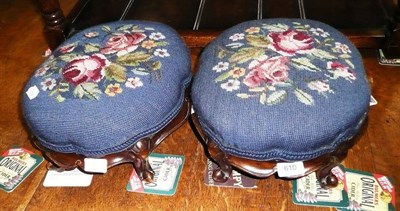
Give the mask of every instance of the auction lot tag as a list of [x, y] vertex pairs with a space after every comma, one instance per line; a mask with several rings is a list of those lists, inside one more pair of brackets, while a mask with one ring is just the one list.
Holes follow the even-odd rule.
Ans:
[[87, 158], [85, 158], [84, 161], [84, 171], [88, 172], [97, 173], [106, 173], [107, 171], [107, 160], [105, 159]]
[[0, 157], [0, 188], [7, 192], [11, 192], [36, 168], [42, 163], [43, 157], [37, 155], [32, 152], [22, 148], [15, 147], [8, 150]]
[[301, 161], [297, 162], [293, 162], [289, 163], [290, 162], [284, 163], [277, 163], [276, 168], [277, 168], [277, 172], [279, 177], [293, 177], [300, 176], [304, 175], [305, 171], [303, 162]]
[[93, 175], [84, 173], [77, 168], [69, 171], [62, 171], [60, 172], [54, 169], [48, 170], [48, 171], [44, 180], [43, 185], [43, 186], [48, 187], [86, 187], [90, 185], [92, 181]]

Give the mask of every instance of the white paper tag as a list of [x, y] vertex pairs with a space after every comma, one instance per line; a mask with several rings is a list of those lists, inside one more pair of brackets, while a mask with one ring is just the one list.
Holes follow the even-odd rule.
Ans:
[[88, 172], [99, 173], [106, 173], [107, 171], [107, 160], [105, 159], [87, 158], [85, 158], [84, 161], [84, 171]]
[[282, 163], [277, 163], [276, 168], [277, 166], [277, 172], [279, 177], [290, 177], [303, 176], [305, 172], [304, 166], [303, 162], [299, 161], [300, 162]]
[[31, 100], [35, 99], [38, 95], [40, 91], [36, 85], [31, 87], [26, 91], [26, 93], [27, 95], [30, 100]]
[[378, 104], [377, 100], [371, 95], [370, 98], [369, 106], [373, 106]]
[[90, 185], [92, 181], [93, 175], [91, 174], [87, 174], [82, 172], [78, 169], [76, 167], [76, 169], [69, 171], [65, 171], [59, 172], [55, 170], [49, 170], [47, 173], [43, 183], [43, 186], [48, 187], [86, 187]]

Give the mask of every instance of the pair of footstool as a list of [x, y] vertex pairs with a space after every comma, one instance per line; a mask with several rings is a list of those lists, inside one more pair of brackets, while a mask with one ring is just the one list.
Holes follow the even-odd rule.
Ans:
[[22, 101], [24, 117], [30, 130], [35, 138], [34, 143], [52, 163], [63, 169], [85, 168], [86, 159], [102, 159], [107, 161], [107, 168], [126, 162], [132, 163], [141, 179], [151, 181], [153, 173], [146, 159], [162, 140], [179, 127], [191, 116], [193, 128], [204, 147], [207, 156], [219, 166], [213, 175], [215, 181], [225, 181], [234, 169], [255, 177], [264, 178], [276, 173], [283, 177], [296, 178], [315, 171], [323, 186], [334, 186], [337, 180], [330, 172], [331, 168], [339, 164], [354, 143], [366, 120], [370, 96], [370, 90], [360, 55], [357, 50], [346, 37], [333, 28], [317, 21], [294, 19], [268, 19], [244, 22], [225, 31], [207, 46], [202, 53], [193, 81], [189, 51], [177, 32], [163, 24], [144, 21], [121, 21], [93, 27], [77, 33], [57, 48], [28, 81], [23, 91]]

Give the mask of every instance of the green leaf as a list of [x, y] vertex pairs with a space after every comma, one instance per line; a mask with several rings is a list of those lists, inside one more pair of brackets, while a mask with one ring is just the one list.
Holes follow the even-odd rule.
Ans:
[[266, 93], [262, 93], [260, 96], [260, 99], [259, 100], [261, 104], [265, 105], [267, 101]]
[[75, 97], [81, 98], [86, 97], [89, 99], [94, 100], [98, 100], [100, 97], [101, 91], [96, 83], [87, 82], [80, 85], [79, 85], [75, 88], [73, 93]]
[[123, 25], [117, 28], [117, 31], [125, 31], [129, 29], [134, 25], [131, 24], [126, 24], [128, 25]]
[[61, 103], [61, 102], [65, 101], [65, 98], [63, 97], [59, 94], [58, 94], [55, 99], [56, 99], [56, 101]]
[[239, 93], [235, 95], [237, 95], [237, 97], [244, 99], [248, 98], [251, 96], [245, 93]]
[[145, 75], [149, 75], [149, 71], [145, 70], [147, 69], [141, 68], [136, 68], [138, 69], [134, 69], [131, 71], [135, 74], [143, 76]]
[[347, 58], [345, 61], [353, 70], [355, 68], [354, 64], [349, 60]]
[[151, 55], [146, 53], [147, 52], [139, 51], [138, 52], [130, 53], [131, 54], [126, 54], [118, 58], [117, 57], [117, 62], [122, 65], [131, 66], [137, 66], [142, 62], [148, 61], [152, 56]]
[[338, 56], [341, 58], [346, 59], [352, 58], [351, 57], [351, 55], [347, 54], [343, 54]]
[[218, 76], [215, 80], [215, 82], [220, 82], [224, 80], [225, 80], [231, 76], [231, 74], [228, 70], [228, 72], [225, 72]]
[[67, 62], [69, 62], [78, 57], [78, 55], [76, 54], [62, 54], [64, 55], [60, 55], [59, 57], [62, 61]]
[[258, 35], [247, 35], [246, 38], [250, 45], [257, 47], [266, 48], [270, 43], [267, 38], [266, 36]]
[[319, 58], [324, 59], [336, 59], [337, 57], [333, 55], [326, 51], [319, 49], [315, 49], [310, 53], [313, 55]]
[[96, 52], [100, 50], [100, 46], [96, 44], [90, 43], [86, 44], [85, 47], [84, 52], [87, 53]]
[[126, 68], [123, 66], [119, 65], [115, 63], [111, 63], [108, 67], [105, 68], [105, 77], [110, 80], [114, 80], [118, 82], [125, 82], [126, 78]]
[[154, 43], [156, 44], [156, 45], [161, 47], [162, 46], [166, 46], [170, 43], [163, 41], [159, 42]]
[[277, 104], [281, 102], [286, 99], [287, 95], [287, 92], [284, 90], [280, 90], [278, 91], [272, 92], [268, 97], [266, 100], [266, 102], [268, 105], [272, 105]]
[[102, 28], [103, 31], [107, 32], [111, 32], [111, 28], [109, 26], [105, 25], [103, 25]]
[[306, 58], [307, 57], [304, 57], [300, 58], [296, 58], [292, 59], [293, 63], [291, 64], [297, 68], [303, 70], [307, 70], [313, 72], [320, 71], [320, 69], [318, 67], [311, 63], [310, 59]]
[[226, 51], [222, 49], [220, 49], [217, 54], [217, 57], [220, 59], [224, 58], [226, 55]]
[[266, 90], [265, 87], [256, 87], [254, 88], [250, 88], [249, 91], [252, 92], [264, 92]]
[[264, 54], [264, 50], [260, 48], [243, 48], [241, 49], [230, 57], [229, 61], [233, 63], [239, 63], [239, 64], [247, 62], [248, 60], [256, 58]]
[[295, 89], [295, 94], [298, 100], [302, 103], [308, 105], [314, 105], [314, 100], [312, 96], [305, 92], [299, 89]]
[[162, 64], [160, 61], [155, 61], [157, 62], [153, 62], [151, 66], [152, 66], [152, 69], [153, 71], [158, 70], [161, 68]]

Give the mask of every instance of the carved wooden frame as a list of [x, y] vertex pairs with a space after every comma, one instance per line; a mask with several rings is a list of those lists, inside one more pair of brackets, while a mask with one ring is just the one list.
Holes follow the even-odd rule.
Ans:
[[[161, 130], [158, 132], [142, 139], [126, 150], [106, 155], [102, 157], [95, 157], [107, 160], [107, 169], [123, 163], [132, 163], [140, 179], [150, 182], [153, 180], [154, 173], [147, 159], [150, 153], [169, 135], [183, 124], [189, 117], [191, 105], [189, 99], [185, 97], [183, 105], [176, 117]], [[56, 168], [60, 170], [71, 170], [77, 168], [84, 170], [84, 160], [86, 156], [74, 153], [63, 153], [50, 150], [41, 145], [38, 140], [34, 139], [33, 143], [42, 151], [44, 156], [51, 162], [48, 168]]]
[[[276, 173], [278, 168], [276, 166], [278, 162], [285, 162], [277, 160], [267, 161], [260, 161], [243, 158], [228, 154], [222, 151], [213, 140], [206, 135], [201, 128], [197, 115], [195, 113], [191, 115], [190, 120], [191, 125], [197, 136], [204, 148], [207, 157], [217, 164], [218, 168], [214, 170], [212, 177], [214, 181], [221, 182], [225, 182], [231, 174], [233, 169], [257, 178], [266, 178]], [[303, 175], [298, 175], [291, 177], [286, 177], [289, 179], [293, 179], [301, 177], [316, 171], [317, 178], [321, 184], [322, 187], [336, 187], [338, 183], [338, 179], [336, 177], [331, 171], [331, 169], [337, 166], [347, 155], [348, 150], [357, 142], [359, 136], [356, 136], [351, 140], [338, 146], [335, 151], [310, 160], [303, 161], [305, 172]], [[364, 123], [364, 129], [366, 124]]]

